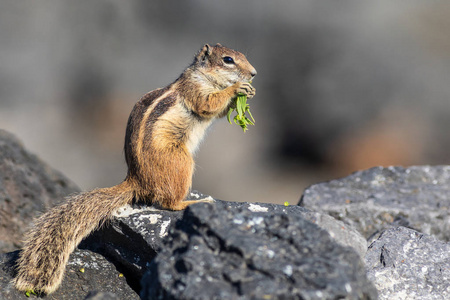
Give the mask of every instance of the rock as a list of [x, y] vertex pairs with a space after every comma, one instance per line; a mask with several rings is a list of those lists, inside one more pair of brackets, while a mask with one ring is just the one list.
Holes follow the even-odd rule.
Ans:
[[[124, 207], [117, 211], [115, 219], [106, 226], [95, 232], [81, 244], [79, 248], [88, 249], [100, 253], [122, 268], [124, 273], [135, 290], [141, 289], [138, 284], [146, 269], [158, 252], [162, 250], [164, 240], [168, 234], [168, 229], [183, 216], [184, 211], [173, 211], [161, 210], [151, 206], [138, 205]], [[328, 231], [333, 238], [342, 245], [352, 247], [363, 258], [367, 249], [367, 241], [357, 231], [327, 215], [314, 212], [298, 206], [286, 206], [272, 204], [260, 203], [227, 202], [215, 199], [215, 203], [222, 207], [226, 207], [228, 211], [243, 210], [250, 212], [269, 214], [274, 213], [281, 213], [299, 215]], [[192, 200], [212, 197], [193, 191], [188, 198]]]
[[341, 221], [337, 220], [334, 218], [326, 214], [317, 212], [309, 211], [301, 214], [304, 218], [311, 222], [312, 222], [328, 232], [333, 239], [340, 245], [345, 246], [352, 247], [360, 256], [362, 258], [365, 256], [367, 249], [368, 244], [365, 238], [355, 229]]
[[[153, 206], [141, 205], [128, 205], [119, 209], [115, 214], [115, 218], [108, 224], [90, 235], [87, 239], [83, 241], [79, 247], [83, 249], [88, 249], [101, 254], [120, 267], [127, 278], [131, 286], [136, 290], [140, 290], [140, 282], [145, 270], [162, 246], [162, 240], [167, 236], [169, 227], [183, 216], [183, 211], [171, 211], [159, 209]], [[196, 191], [192, 191], [188, 197], [189, 200], [201, 199], [211, 197], [200, 193]]]
[[73, 192], [80, 191], [78, 187], [59, 172], [51, 168], [45, 163], [25, 149], [21, 143], [12, 134], [0, 129], [0, 253], [16, 250], [21, 246], [21, 241], [24, 233], [35, 216], [62, 201], [65, 196]]
[[120, 300], [120, 299], [116, 294], [108, 292], [100, 292], [94, 291], [96, 292], [91, 292], [86, 296], [85, 300]]
[[[83, 299], [87, 296], [90, 291], [99, 291], [107, 293], [114, 293], [120, 299], [139, 299], [138, 295], [128, 285], [125, 277], [119, 275], [120, 273], [113, 265], [100, 255], [86, 250], [76, 250], [70, 257], [64, 280], [58, 290], [46, 297], [46, 299], [70, 300]], [[16, 291], [11, 282], [14, 272], [13, 265], [18, 256], [18, 251], [0, 255], [0, 299], [11, 300], [28, 299], [23, 292]]]
[[371, 244], [366, 255], [365, 260], [368, 271], [368, 277], [375, 285], [379, 292], [379, 299], [450, 299], [450, 243], [446, 243], [438, 240], [434, 237], [403, 227], [398, 227], [389, 229], [382, 233], [378, 239]]
[[[284, 299], [290, 298], [315, 299], [376, 299], [377, 294], [372, 284], [367, 280], [362, 262], [356, 253], [351, 248], [340, 246], [326, 232], [300, 215], [281, 212], [287, 208], [274, 207], [274, 211], [267, 213], [268, 209], [259, 204], [243, 204], [239, 207], [233, 207], [222, 202], [211, 204], [203, 203], [190, 206], [185, 212], [182, 219], [172, 229], [161, 251], [151, 263], [148, 271], [143, 278], [141, 295], [142, 299]], [[252, 212], [246, 206], [252, 206]]]
[[355, 228], [369, 239], [385, 229], [390, 227], [399, 225], [411, 228], [424, 233], [432, 235], [444, 241], [450, 241], [450, 166], [415, 166], [410, 168], [394, 167], [385, 168], [377, 167], [355, 173], [345, 178], [314, 185], [306, 189], [298, 205], [317, 211], [328, 214]]

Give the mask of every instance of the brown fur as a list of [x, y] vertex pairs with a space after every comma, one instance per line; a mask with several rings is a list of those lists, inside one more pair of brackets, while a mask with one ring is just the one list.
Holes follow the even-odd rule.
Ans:
[[[195, 57], [194, 61], [175, 82], [165, 88], [152, 91], [145, 95], [133, 108], [128, 121], [125, 140], [125, 156], [128, 168], [126, 179], [120, 184], [110, 188], [98, 189], [71, 197], [65, 204], [54, 208], [40, 217], [25, 238], [25, 244], [17, 264], [18, 273], [14, 281], [17, 289], [24, 291], [31, 290], [48, 294], [56, 290], [61, 282], [69, 256], [83, 238], [111, 217], [114, 211], [134, 200], [149, 203], [156, 203], [165, 209], [180, 210], [197, 201], [183, 201], [190, 190], [194, 168], [193, 155], [207, 128], [214, 119], [225, 115], [232, 100], [239, 93], [244, 93], [251, 98], [255, 93], [254, 88], [248, 83], [256, 73], [243, 54], [217, 44], [214, 48], [206, 44]], [[225, 55], [235, 60], [232, 64], [224, 62]]]

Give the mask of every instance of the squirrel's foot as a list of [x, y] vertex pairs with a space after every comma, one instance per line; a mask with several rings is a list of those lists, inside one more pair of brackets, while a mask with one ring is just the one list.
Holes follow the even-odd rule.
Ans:
[[186, 200], [176, 203], [173, 204], [168, 207], [167, 208], [171, 210], [183, 210], [187, 208], [190, 205], [197, 203], [203, 203], [201, 202], [212, 203], [216, 201], [211, 197], [209, 196], [204, 198], [196, 200]]
[[250, 83], [246, 82], [239, 82], [235, 84], [235, 88], [236, 88], [235, 92], [237, 95], [242, 94], [246, 95], [249, 98], [251, 98], [255, 96], [256, 91], [255, 89]]

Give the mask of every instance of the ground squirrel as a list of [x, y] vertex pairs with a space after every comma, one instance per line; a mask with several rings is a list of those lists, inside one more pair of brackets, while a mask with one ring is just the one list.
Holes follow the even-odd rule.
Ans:
[[40, 293], [49, 294], [56, 290], [61, 282], [69, 256], [84, 237], [104, 223], [120, 207], [133, 202], [155, 203], [166, 209], [173, 210], [181, 210], [198, 201], [184, 201], [191, 186], [194, 167], [193, 155], [207, 128], [214, 119], [225, 116], [239, 92], [250, 98], [255, 95], [255, 90], [249, 82], [256, 74], [256, 70], [241, 53], [218, 44], [214, 46], [205, 45], [196, 55], [192, 64], [169, 86], [149, 92], [140, 99], [133, 108], [127, 124], [124, 149], [128, 171], [125, 180], [117, 186], [98, 189], [69, 197], [65, 203], [52, 209], [37, 219], [33, 228], [26, 234], [24, 247], [17, 262], [17, 274], [14, 280], [16, 288], [23, 291], [33, 290]]

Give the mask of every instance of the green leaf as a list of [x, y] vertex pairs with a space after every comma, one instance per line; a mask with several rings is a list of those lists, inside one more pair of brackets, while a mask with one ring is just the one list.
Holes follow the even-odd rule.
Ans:
[[247, 124], [254, 125], [254, 122], [251, 121], [253, 120], [251, 120], [246, 117], [245, 116], [245, 120]]
[[253, 123], [252, 124], [253, 126], [255, 121], [250, 111], [249, 109], [248, 112], [248, 113], [250, 117], [251, 118]]
[[243, 101], [245, 101], [244, 97], [246, 96], [238, 96], [237, 99], [237, 105], [236, 107], [238, 115], [241, 116], [244, 114], [244, 111], [245, 107], [243, 110], [243, 104], [242, 106]]
[[33, 290], [28, 290], [25, 292], [25, 296], [28, 297], [32, 296], [30, 295], [32, 294], [38, 296], [38, 294]]
[[[234, 102], [230, 107], [227, 113], [227, 119], [230, 124], [231, 124], [231, 115], [234, 110], [236, 110], [236, 115], [233, 119], [234, 123], [238, 125], [242, 128], [244, 132], [248, 129], [248, 125], [254, 125], [255, 120], [254, 119], [250, 111], [250, 107], [247, 103], [247, 97], [245, 94], [241, 93], [237, 95], [237, 97], [233, 100]], [[251, 119], [249, 119], [246, 115], [247, 111], [248, 112]]]
[[234, 108], [232, 107], [230, 107], [227, 114], [227, 119], [230, 124], [232, 124], [231, 119], [230, 120], [231, 115], [234, 110]]

